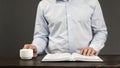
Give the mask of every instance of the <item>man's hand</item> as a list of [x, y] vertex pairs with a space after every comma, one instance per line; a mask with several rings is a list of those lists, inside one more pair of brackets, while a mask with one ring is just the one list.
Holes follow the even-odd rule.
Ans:
[[94, 50], [94, 49], [90, 47], [85, 47], [87, 48], [82, 49], [80, 53], [81, 54], [87, 56], [93, 56], [94, 55], [96, 56], [100, 53]]
[[33, 55], [34, 53], [33, 58], [37, 57], [37, 50], [36, 46], [35, 46], [31, 44], [25, 44], [23, 48], [24, 49], [33, 49]]

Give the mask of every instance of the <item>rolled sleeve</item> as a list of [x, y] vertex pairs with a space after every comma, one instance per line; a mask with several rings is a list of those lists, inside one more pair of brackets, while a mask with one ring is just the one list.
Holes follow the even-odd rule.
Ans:
[[44, 50], [46, 47], [48, 41], [47, 36], [48, 38], [48, 31], [47, 22], [44, 16], [44, 13], [42, 7], [43, 9], [43, 6], [41, 2], [40, 2], [37, 9], [36, 21], [35, 26], [34, 34], [34, 38], [32, 44], [36, 46], [37, 48], [37, 54], [41, 54]]
[[96, 5], [94, 9], [94, 12], [91, 18], [92, 22], [93, 38], [91, 42], [90, 47], [94, 48], [96, 51], [100, 51], [104, 46], [106, 41], [107, 35], [108, 34], [107, 29], [103, 16], [101, 8], [99, 3], [98, 0], [96, 0]]

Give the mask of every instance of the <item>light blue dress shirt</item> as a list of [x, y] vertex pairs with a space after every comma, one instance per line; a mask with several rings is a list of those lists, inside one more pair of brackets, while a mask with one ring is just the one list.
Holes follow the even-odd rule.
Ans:
[[39, 4], [38, 6], [36, 20], [35, 28], [34, 37], [32, 44], [36, 46], [38, 51], [37, 50], [38, 54], [41, 54], [44, 50], [48, 53], [64, 53], [68, 52], [71, 53], [75, 52], [80, 53], [80, 50], [88, 46], [89, 46], [96, 50], [96, 51], [100, 51], [103, 48], [106, 41], [107, 35], [107, 28], [105, 23], [100, 5], [98, 0], [42, 0]]

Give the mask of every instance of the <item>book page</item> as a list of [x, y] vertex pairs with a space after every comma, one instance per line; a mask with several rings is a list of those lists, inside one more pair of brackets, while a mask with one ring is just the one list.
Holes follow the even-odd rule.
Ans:
[[54, 54], [48, 54], [41, 60], [44, 61], [70, 61], [71, 54], [69, 53], [56, 53]]
[[96, 61], [99, 62], [97, 61], [102, 62], [104, 61], [99, 57], [97, 56], [85, 56], [77, 53], [73, 53], [72, 55], [73, 61]]

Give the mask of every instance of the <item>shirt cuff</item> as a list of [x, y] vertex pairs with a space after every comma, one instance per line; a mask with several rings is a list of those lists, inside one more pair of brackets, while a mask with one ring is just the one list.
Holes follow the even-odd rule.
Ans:
[[90, 46], [88, 47], [90, 47], [97, 51], [97, 52], [101, 52], [100, 51], [104, 46], [104, 44], [100, 45], [96, 44], [90, 44]]

